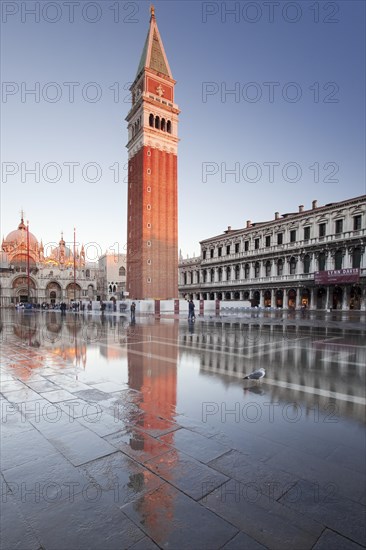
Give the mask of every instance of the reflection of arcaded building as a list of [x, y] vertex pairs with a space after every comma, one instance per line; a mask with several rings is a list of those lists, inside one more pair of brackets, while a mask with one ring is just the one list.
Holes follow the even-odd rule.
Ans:
[[[327, 326], [279, 324], [263, 324], [214, 321], [200, 332], [196, 331], [194, 335], [188, 333], [181, 335], [181, 344], [195, 348], [200, 355], [201, 371], [210, 374], [227, 375], [231, 376], [223, 381], [232, 384], [232, 377], [242, 379], [245, 374], [262, 367], [266, 368], [266, 377], [263, 382], [271, 381], [271, 393], [274, 401], [288, 401], [289, 388], [292, 396], [297, 396], [295, 401], [311, 408], [316, 402], [325, 415], [330, 402], [329, 392], [334, 392], [337, 411], [347, 416], [349, 414], [362, 420], [364, 419], [364, 408], [363, 404], [365, 381], [366, 347], [360, 343], [360, 336], [366, 337], [366, 331], [356, 333], [350, 330]], [[346, 395], [347, 399], [336, 399], [336, 394]], [[250, 383], [249, 392], [252, 384], [256, 390], [256, 383]]]
[[[87, 343], [86, 339], [88, 320], [78, 315], [63, 316], [53, 311], [49, 311], [36, 314], [8, 311], [0, 333], [4, 342], [13, 342], [18, 345], [25, 344], [28, 349], [41, 350], [46, 349], [51, 352], [55, 359], [59, 358], [65, 361], [65, 365], [85, 368], [87, 360]], [[43, 365], [44, 357], [40, 351], [33, 362], [25, 361], [27, 367], [31, 365], [37, 368]], [[22, 363], [18, 361], [21, 368]]]
[[59, 243], [51, 243], [45, 246], [29, 231], [22, 217], [17, 229], [11, 232], [3, 239], [0, 261], [0, 290], [1, 306], [7, 306], [21, 302], [57, 304], [62, 301], [68, 302], [72, 300], [93, 300], [96, 296], [96, 280], [97, 268], [96, 264], [86, 262], [84, 246], [77, 248], [71, 243], [66, 243], [62, 234]]
[[201, 254], [199, 258], [180, 259], [179, 270], [179, 291], [181, 296], [191, 295], [194, 299], [215, 300], [249, 300], [253, 306], [280, 308], [295, 308], [304, 305], [312, 309], [366, 309], [366, 196], [362, 196], [319, 207], [314, 200], [311, 209], [305, 209], [301, 204], [297, 212], [280, 214], [276, 212], [273, 220], [254, 223], [248, 220], [245, 228], [237, 229], [228, 228], [224, 233], [201, 241]]

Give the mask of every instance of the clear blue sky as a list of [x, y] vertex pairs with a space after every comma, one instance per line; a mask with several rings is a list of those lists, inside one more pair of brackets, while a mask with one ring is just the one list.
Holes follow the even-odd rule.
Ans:
[[[228, 226], [243, 227], [247, 219], [258, 221], [273, 218], [275, 210], [283, 213], [297, 210], [299, 203], [310, 209], [313, 198], [322, 204], [365, 194], [365, 3], [361, 1], [319, 2], [241, 2], [155, 1], [156, 18], [176, 84], [176, 101], [180, 106], [179, 189], [179, 245], [184, 256], [199, 253], [199, 241], [222, 232]], [[128, 87], [135, 75], [149, 25], [149, 2], [106, 1], [73, 3], [55, 2], [2, 2], [2, 78], [1, 129], [2, 137], [1, 236], [8, 234], [19, 223], [19, 212], [23, 207], [32, 232], [45, 243], [59, 240], [61, 229], [67, 242], [72, 240], [75, 225], [79, 242], [97, 243], [98, 248], [90, 247], [90, 260], [97, 250], [125, 250], [127, 189], [127, 133], [125, 117], [129, 109]], [[25, 170], [33, 168], [39, 162], [39, 182]], [[35, 88], [36, 96], [26, 92]]]

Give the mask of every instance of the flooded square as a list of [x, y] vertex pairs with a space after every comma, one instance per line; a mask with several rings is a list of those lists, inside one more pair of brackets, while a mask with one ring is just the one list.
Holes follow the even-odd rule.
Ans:
[[[106, 548], [299, 548], [362, 547], [365, 543], [364, 521], [365, 501], [365, 403], [366, 330], [363, 316], [311, 313], [248, 313], [239, 317], [199, 317], [192, 324], [184, 317], [138, 316], [133, 324], [127, 316], [25, 311], [2, 311], [1, 412], [2, 497], [3, 517], [17, 528], [22, 548], [64, 548], [97, 549], [106, 536]], [[16, 533], [6, 527], [2, 548], [16, 548]], [[264, 367], [266, 375], [260, 380], [244, 380], [245, 375]]]

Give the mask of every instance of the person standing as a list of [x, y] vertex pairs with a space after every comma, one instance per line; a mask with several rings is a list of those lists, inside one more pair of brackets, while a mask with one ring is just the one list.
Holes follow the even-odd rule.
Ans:
[[130, 309], [131, 315], [131, 322], [135, 322], [135, 316], [136, 306], [135, 302], [132, 302]]

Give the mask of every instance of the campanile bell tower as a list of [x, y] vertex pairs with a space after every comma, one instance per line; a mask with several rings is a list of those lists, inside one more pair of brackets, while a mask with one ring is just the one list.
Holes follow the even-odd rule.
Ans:
[[132, 96], [132, 105], [127, 117], [128, 127], [128, 191], [127, 290], [131, 299], [143, 299], [148, 298], [165, 299], [178, 298], [177, 171], [178, 123], [179, 108], [174, 102], [174, 87], [176, 82], [173, 78], [156, 22], [154, 9], [152, 5], [149, 29], [135, 79], [130, 89]]

